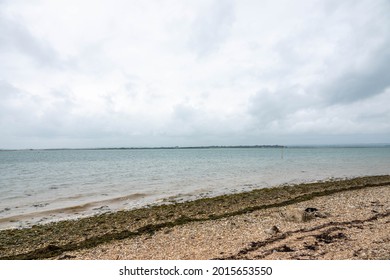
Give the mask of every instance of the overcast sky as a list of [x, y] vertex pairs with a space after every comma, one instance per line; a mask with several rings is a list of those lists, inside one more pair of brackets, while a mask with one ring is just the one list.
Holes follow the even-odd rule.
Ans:
[[271, 144], [331, 144], [390, 143], [390, 0], [348, 1], [314, 1], [208, 0], [104, 1], [0, 0], [0, 148], [58, 148], [155, 146], [234, 145]]

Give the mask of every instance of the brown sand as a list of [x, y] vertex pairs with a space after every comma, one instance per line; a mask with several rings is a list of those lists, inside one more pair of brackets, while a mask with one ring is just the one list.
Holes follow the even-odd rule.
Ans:
[[[255, 211], [251, 213], [222, 219], [199, 222], [194, 222], [159, 231], [152, 235], [144, 234], [131, 239], [122, 240], [100, 245], [94, 248], [75, 251], [61, 255], [59, 259], [69, 258], [78, 259], [230, 259], [390, 259], [390, 185], [385, 186], [338, 193], [283, 207]], [[309, 212], [303, 210], [316, 207], [317, 211]]]

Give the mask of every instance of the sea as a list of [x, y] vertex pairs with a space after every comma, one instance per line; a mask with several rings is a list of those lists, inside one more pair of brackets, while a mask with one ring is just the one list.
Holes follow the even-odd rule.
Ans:
[[151, 149], [104, 149], [24, 150], [0, 151], [0, 229], [29, 227], [34, 225], [66, 219], [74, 219], [102, 213], [145, 207], [159, 204], [181, 202], [201, 198], [253, 190], [261, 188], [372, 175], [381, 175], [390, 174], [390, 146], [346, 147], [226, 147]]

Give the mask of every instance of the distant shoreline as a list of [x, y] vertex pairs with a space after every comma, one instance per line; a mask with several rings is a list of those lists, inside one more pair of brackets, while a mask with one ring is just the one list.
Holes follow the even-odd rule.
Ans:
[[287, 146], [277, 145], [240, 145], [238, 146], [177, 146], [145, 147], [111, 147], [104, 148], [106, 147], [100, 148], [60, 148], [38, 149], [8, 149], [10, 150], [4, 149], [0, 149], [0, 151], [32, 151], [36, 150], [38, 151], [43, 150], [41, 151], [70, 150], [159, 150], [166, 149], [170, 150], [185, 149], [222, 149], [226, 148], [230, 149], [239, 148], [282, 148]]
[[390, 144], [385, 143], [381, 144], [349, 144], [319, 145], [221, 145], [199, 146], [181, 146], [141, 147], [113, 147], [79, 148], [34, 148], [12, 149], [0, 149], [0, 153], [2, 151], [56, 151], [71, 150], [69, 151], [78, 150], [175, 150], [198, 149], [242, 149], [265, 148], [389, 148]]

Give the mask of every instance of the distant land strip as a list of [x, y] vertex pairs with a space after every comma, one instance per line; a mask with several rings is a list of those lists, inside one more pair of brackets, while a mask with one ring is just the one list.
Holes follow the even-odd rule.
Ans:
[[279, 145], [249, 145], [227, 146], [218, 146], [213, 146], [171, 146], [163, 147], [165, 146], [157, 147], [123, 147], [89, 148], [60, 148], [38, 149], [0, 149], [0, 151], [26, 151], [31, 150], [31, 151], [35, 150], [40, 151], [40, 150], [44, 151], [67, 150], [148, 150], [171, 149], [199, 149], [232, 148], [284, 148], [287, 146]]
[[254, 148], [390, 148], [390, 143], [380, 143], [378, 144], [344, 144], [334, 145], [221, 145], [199, 146], [171, 146], [149, 147], [112, 147], [78, 148], [46, 148], [42, 149], [38, 148], [11, 149], [0, 149], [0, 151], [49, 151], [72, 150], [160, 150], [164, 149], [168, 150], [173, 149], [222, 149], [249, 148], [247, 149]]

